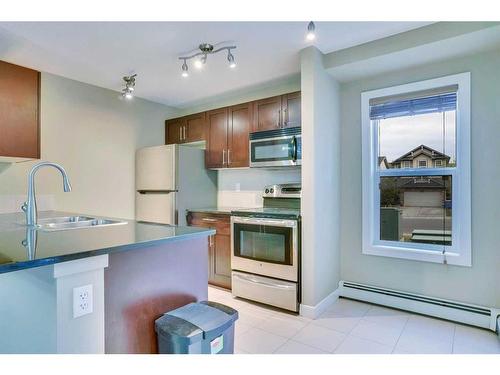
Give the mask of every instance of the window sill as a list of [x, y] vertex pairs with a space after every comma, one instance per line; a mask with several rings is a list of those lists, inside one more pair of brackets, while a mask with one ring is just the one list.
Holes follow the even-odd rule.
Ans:
[[445, 264], [469, 267], [472, 266], [470, 257], [461, 256], [457, 253], [451, 252], [446, 252], [446, 255], [436, 251], [431, 250], [415, 249], [404, 247], [380, 245], [372, 245], [363, 247], [362, 255], [371, 255], [402, 259], [420, 261], [425, 262]]

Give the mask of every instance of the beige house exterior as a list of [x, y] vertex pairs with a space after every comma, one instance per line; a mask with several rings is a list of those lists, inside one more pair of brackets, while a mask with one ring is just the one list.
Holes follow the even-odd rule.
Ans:
[[425, 145], [420, 145], [402, 156], [398, 158], [391, 163], [391, 168], [436, 168], [445, 167], [449, 166], [450, 160], [449, 156], [431, 148]]

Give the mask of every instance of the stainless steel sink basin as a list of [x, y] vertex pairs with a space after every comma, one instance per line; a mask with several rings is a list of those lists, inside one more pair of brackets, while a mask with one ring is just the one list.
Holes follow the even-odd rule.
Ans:
[[108, 219], [83, 216], [69, 216], [67, 217], [58, 217], [43, 219], [39, 219], [37, 225], [39, 230], [48, 231], [68, 230], [73, 229], [79, 229], [97, 227], [126, 224], [126, 221]]
[[50, 224], [55, 223], [70, 223], [84, 221], [89, 221], [94, 219], [93, 217], [83, 216], [66, 216], [62, 217], [55, 217], [42, 219], [38, 219], [37, 223], [40, 225]]

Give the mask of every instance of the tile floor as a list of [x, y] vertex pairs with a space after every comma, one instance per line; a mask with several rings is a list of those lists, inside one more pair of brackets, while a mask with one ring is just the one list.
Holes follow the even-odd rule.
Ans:
[[235, 354], [266, 354], [270, 353], [285, 354], [325, 354], [329, 353], [348, 354], [452, 354], [500, 354], [500, 341], [497, 335], [490, 331], [371, 304], [341, 298], [317, 319], [312, 320], [231, 296], [230, 292], [209, 286], [209, 299], [231, 306], [239, 311], [239, 319], [236, 324], [235, 341]]

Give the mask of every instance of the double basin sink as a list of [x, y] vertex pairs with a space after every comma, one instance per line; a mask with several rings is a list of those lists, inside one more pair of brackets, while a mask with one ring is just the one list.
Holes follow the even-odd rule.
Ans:
[[37, 229], [45, 231], [52, 231], [89, 228], [98, 227], [127, 224], [126, 221], [101, 218], [86, 216], [66, 216], [62, 217], [57, 217], [42, 219], [37, 220]]

